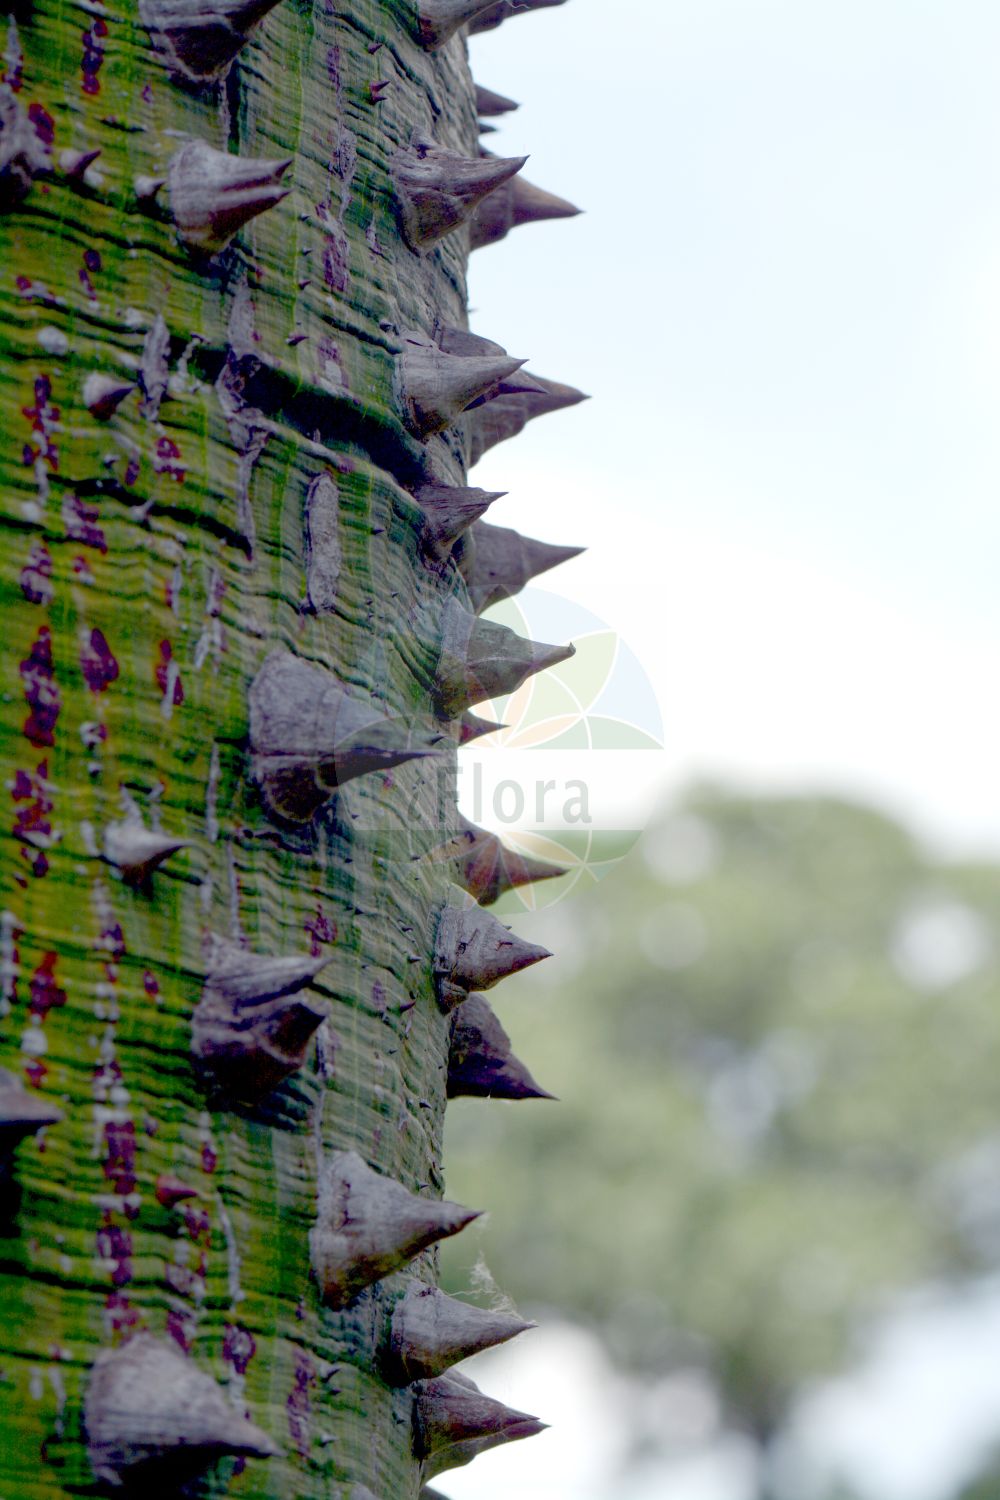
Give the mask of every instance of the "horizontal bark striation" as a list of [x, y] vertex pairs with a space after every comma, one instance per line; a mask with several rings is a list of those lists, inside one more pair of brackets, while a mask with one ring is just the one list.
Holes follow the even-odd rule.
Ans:
[[[81, 1428], [85, 1381], [96, 1354], [140, 1328], [187, 1351], [283, 1450], [231, 1474], [234, 1495], [331, 1496], [361, 1479], [380, 1499], [416, 1497], [420, 1471], [407, 1446], [411, 1399], [373, 1371], [402, 1277], [375, 1286], [341, 1312], [322, 1307], [310, 1277], [308, 1244], [321, 1155], [348, 1148], [411, 1190], [438, 1198], [449, 1025], [435, 1002], [430, 952], [448, 873], [413, 856], [412, 828], [455, 832], [453, 732], [444, 755], [350, 782], [306, 828], [277, 826], [247, 774], [247, 686], [274, 645], [295, 651], [394, 713], [428, 718], [443, 603], [465, 591], [450, 561], [428, 563], [420, 542], [423, 514], [402, 485], [463, 482], [462, 438], [451, 428], [419, 444], [401, 420], [396, 364], [403, 332], [464, 323], [464, 230], [417, 254], [402, 241], [387, 164], [416, 131], [470, 156], [476, 149], [474, 99], [460, 38], [429, 55], [413, 38], [410, 4], [278, 5], [256, 28], [224, 84], [186, 90], [170, 78], [132, 12], [39, 2], [8, 43], [8, 81], [51, 153], [101, 151], [80, 177], [52, 170], [0, 222], [0, 410], [9, 415], [2, 452], [4, 686], [0, 715], [6, 833], [0, 940], [0, 1061], [66, 1117], [21, 1144], [0, 1211], [2, 1489], [6, 1500], [40, 1500], [94, 1488]], [[306, 1065], [259, 1104], [216, 1108], [192, 1062], [191, 1019], [205, 985], [209, 932], [263, 953], [329, 956], [305, 994], [330, 1010]], [[292, 164], [281, 182], [292, 190], [209, 260], [179, 239], [170, 216], [169, 164], [185, 140]], [[104, 856], [107, 825], [129, 819], [188, 844], [132, 884]], [[311, 594], [306, 510], [319, 480], [335, 506], [336, 582]], [[95, 403], [95, 373], [136, 388]], [[156, 1189], [175, 1178], [191, 1196]]]

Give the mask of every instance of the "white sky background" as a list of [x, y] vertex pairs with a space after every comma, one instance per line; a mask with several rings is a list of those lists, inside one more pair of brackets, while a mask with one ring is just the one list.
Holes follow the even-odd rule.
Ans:
[[[472, 258], [473, 329], [530, 358], [533, 370], [593, 392], [586, 406], [537, 421], [478, 465], [472, 482], [510, 491], [491, 518], [551, 541], [589, 544], [589, 555], [538, 581], [602, 614], [644, 661], [664, 711], [670, 785], [707, 772], [768, 786], [824, 786], [876, 798], [950, 849], [1000, 853], [1000, 716], [997, 701], [1000, 578], [1000, 4], [985, 0], [572, 0], [472, 40], [478, 81], [523, 102], [486, 144], [503, 154], [531, 153], [525, 176], [587, 209], [586, 218], [522, 228]], [[914, 1316], [887, 1338], [867, 1372], [804, 1409], [797, 1435], [817, 1474], [840, 1461], [883, 1500], [936, 1500], [1000, 1425], [1000, 1293], [983, 1304]], [[619, 1408], [639, 1395], [613, 1381], [595, 1346], [560, 1328], [538, 1330], [483, 1368], [486, 1389], [555, 1423], [544, 1436], [485, 1457], [437, 1482], [455, 1500], [743, 1500], [752, 1487], [746, 1452], [695, 1443], [684, 1467], [621, 1474]]]
[[642, 658], [663, 707], [671, 782], [707, 772], [768, 784], [833, 786], [877, 797], [953, 848], [1000, 850], [1000, 715], [996, 712], [1000, 445], [996, 437], [1000, 368], [1000, 7], [991, 0], [572, 0], [472, 40], [476, 79], [523, 102], [486, 143], [503, 154], [531, 153], [525, 176], [587, 209], [580, 219], [525, 227], [472, 257], [473, 328], [531, 359], [531, 368], [594, 393], [587, 405], [540, 420], [482, 460], [472, 482], [511, 491], [492, 518], [549, 540], [589, 544], [590, 554], [539, 580], [601, 613]]

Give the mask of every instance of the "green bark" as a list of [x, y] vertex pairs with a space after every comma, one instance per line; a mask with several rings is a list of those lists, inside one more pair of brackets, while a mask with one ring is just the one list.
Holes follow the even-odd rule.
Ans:
[[[446, 601], [468, 597], [451, 561], [426, 559], [414, 490], [421, 482], [464, 483], [465, 437], [461, 422], [421, 439], [407, 423], [397, 359], [409, 329], [426, 337], [465, 321], [466, 229], [417, 252], [405, 240], [389, 168], [414, 133], [475, 157], [475, 103], [461, 32], [436, 51], [422, 47], [410, 0], [278, 5], [262, 20], [222, 82], [187, 87], [163, 67], [134, 11], [41, 0], [9, 25], [1, 150], [0, 387], [5, 642], [0, 738], [6, 799], [0, 1064], [63, 1118], [19, 1144], [0, 1209], [0, 1494], [7, 1500], [93, 1492], [82, 1411], [94, 1358], [142, 1330], [191, 1357], [282, 1451], [275, 1458], [219, 1462], [199, 1485], [243, 1495], [349, 1496], [360, 1483], [379, 1500], [415, 1500], [422, 1472], [411, 1442], [413, 1389], [389, 1385], [378, 1363], [394, 1301], [413, 1278], [436, 1280], [433, 1248], [338, 1311], [323, 1305], [309, 1267], [320, 1161], [345, 1149], [420, 1196], [438, 1199], [450, 1023], [437, 1002], [433, 963], [436, 922], [449, 890], [447, 864], [417, 856], [459, 828], [454, 802], [455, 726], [435, 719], [433, 686]], [[324, 669], [442, 753], [351, 779], [308, 822], [282, 823], [251, 774], [249, 688], [275, 647]], [[222, 939], [261, 955], [328, 959], [299, 997], [327, 1012], [305, 1065], [263, 1098], [237, 1103], [192, 1056], [192, 1019]], [[213, 257], [192, 249], [176, 155], [189, 139], [244, 157], [291, 159], [273, 203]], [[119, 852], [137, 822], [183, 844], [142, 879]]]

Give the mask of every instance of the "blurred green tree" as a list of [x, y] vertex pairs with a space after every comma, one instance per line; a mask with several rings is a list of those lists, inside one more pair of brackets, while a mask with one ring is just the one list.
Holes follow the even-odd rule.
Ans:
[[[988, 1187], [1000, 1169], [996, 1060], [1000, 1046], [1000, 866], [938, 859], [889, 816], [838, 798], [742, 797], [701, 787], [659, 819], [633, 856], [595, 890], [538, 914], [534, 935], [574, 956], [530, 975], [498, 1009], [520, 1055], [563, 1105], [458, 1102], [450, 1114], [449, 1191], [461, 1199], [492, 1160], [491, 1218], [479, 1241], [491, 1271], [525, 1308], [554, 1308], [597, 1329], [617, 1359], [649, 1373], [696, 1364], [711, 1373], [730, 1420], [766, 1444], [807, 1382], [842, 1369], [863, 1346], [865, 1330], [904, 1290], [926, 1282], [968, 1279], [1000, 1264], [1000, 1203]], [[453, 1289], [470, 1283], [469, 1247], [456, 1244], [445, 1265]]]
[[1000, 1454], [993, 1453], [979, 1474], [964, 1486], [956, 1497], [956, 1500], [995, 1500], [1000, 1493]]

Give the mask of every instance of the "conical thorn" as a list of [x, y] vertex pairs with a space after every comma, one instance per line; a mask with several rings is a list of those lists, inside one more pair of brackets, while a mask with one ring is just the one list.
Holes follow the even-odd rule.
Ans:
[[417, 37], [421, 44], [429, 50], [442, 46], [464, 25], [468, 23], [479, 13], [490, 10], [493, 6], [493, 0], [418, 0]]
[[517, 102], [477, 84], [475, 88], [476, 92], [476, 112], [479, 117], [493, 117], [513, 111], [520, 107]]
[[475, 612], [480, 613], [490, 606], [516, 594], [534, 577], [582, 554], [586, 548], [551, 544], [526, 537], [515, 530], [480, 521], [473, 524], [463, 536], [459, 563]]
[[561, 877], [568, 872], [566, 867], [520, 854], [504, 845], [498, 836], [460, 816], [460, 831], [451, 839], [434, 851], [433, 858], [455, 864], [457, 882], [482, 906], [490, 905], [506, 892], [537, 881]]
[[475, 398], [465, 410], [472, 412], [489, 400], [524, 394], [536, 395], [542, 392], [542, 388], [536, 378], [523, 369], [519, 369], [510, 376], [504, 378], [486, 395]]
[[145, 174], [139, 174], [133, 177], [133, 189], [139, 209], [144, 212], [150, 212], [154, 207], [159, 194], [166, 185], [167, 178]]
[[178, 78], [200, 83], [217, 78], [225, 72], [260, 20], [277, 4], [277, 0], [139, 0], [139, 15], [168, 70]]
[[433, 963], [440, 1007], [446, 1012], [465, 999], [470, 992], [490, 988], [502, 980], [552, 955], [549, 950], [521, 939], [488, 912], [475, 905], [466, 908], [446, 905], [441, 912], [435, 936]]
[[437, 483], [426, 483], [413, 490], [414, 498], [424, 512], [423, 542], [427, 551], [440, 558], [447, 556], [455, 542], [476, 521], [481, 517], [496, 500], [502, 498], [506, 492], [493, 492], [475, 488], [455, 487]]
[[20, 1080], [6, 1069], [0, 1069], [0, 1161], [7, 1157], [23, 1139], [45, 1128], [59, 1123], [63, 1118], [63, 1112], [43, 1096], [25, 1089]]
[[470, 33], [474, 34], [496, 28], [510, 18], [522, 13], [563, 4], [566, 0], [500, 0], [500, 3], [491, 3], [481, 9], [469, 24]]
[[184, 1182], [173, 1174], [162, 1174], [156, 1178], [155, 1191], [155, 1197], [162, 1207], [173, 1208], [179, 1203], [201, 1196], [198, 1188]]
[[204, 254], [213, 255], [221, 251], [235, 234], [253, 218], [281, 202], [292, 189], [281, 185], [281, 180], [293, 159], [244, 158], [228, 152], [218, 151], [199, 140], [187, 142], [171, 159], [168, 176], [171, 211], [181, 239], [193, 249]]
[[93, 416], [99, 420], [109, 420], [124, 400], [136, 387], [135, 382], [127, 381], [98, 372], [91, 372], [84, 382], [82, 394], [84, 404]]
[[518, 1101], [534, 1098], [554, 1100], [555, 1096], [539, 1086], [523, 1062], [512, 1052], [510, 1039], [485, 997], [479, 994], [472, 994], [454, 1011], [448, 1069], [447, 1097], [483, 1097]]
[[307, 822], [340, 785], [370, 771], [385, 770], [409, 760], [437, 754], [441, 736], [435, 732], [416, 733], [404, 720], [387, 715], [381, 707], [346, 690], [332, 673], [300, 659], [281, 647], [269, 653], [250, 688], [250, 742], [254, 773], [271, 812], [289, 822]]
[[0, 83], [0, 212], [14, 208], [27, 196], [35, 176], [50, 170], [50, 151], [36, 130], [34, 124], [9, 83]]
[[59, 168], [63, 175], [71, 181], [83, 181], [88, 169], [101, 155], [101, 147], [85, 150], [64, 149], [59, 156]]
[[485, 719], [470, 712], [465, 712], [459, 722], [459, 745], [463, 746], [507, 727], [505, 724]]
[[536, 1326], [512, 1314], [478, 1307], [448, 1296], [435, 1287], [412, 1282], [394, 1307], [388, 1343], [382, 1363], [382, 1371], [390, 1385], [400, 1386], [439, 1376], [459, 1361], [507, 1341]]
[[136, 887], [148, 885], [153, 872], [173, 854], [192, 846], [189, 840], [172, 838], [158, 831], [146, 829], [140, 817], [136, 815], [108, 825], [105, 831], [103, 851], [105, 860], [119, 869], [126, 883]]
[[147, 1333], [138, 1333], [122, 1346], [100, 1352], [94, 1364], [86, 1394], [83, 1416], [91, 1464], [98, 1481], [113, 1486], [146, 1487], [153, 1479], [158, 1486], [173, 1487], [199, 1476], [221, 1457], [274, 1457], [281, 1451], [271, 1437], [232, 1407], [221, 1387], [173, 1346]]
[[[522, 367], [524, 360], [499, 355], [463, 356], [447, 353], [436, 345], [408, 338], [397, 361], [404, 420], [412, 433], [421, 438], [426, 438], [451, 426], [478, 397], [495, 392], [500, 382]], [[504, 399], [531, 400], [532, 396], [522, 395]]]
[[533, 1416], [510, 1408], [484, 1395], [472, 1381], [458, 1372], [452, 1371], [446, 1375], [414, 1386], [414, 1453], [423, 1463], [423, 1471], [427, 1478], [469, 1462], [480, 1453], [496, 1446], [540, 1433], [546, 1426]]
[[433, 243], [465, 223], [483, 202], [506, 184], [525, 164], [527, 157], [501, 158], [489, 155], [468, 158], [423, 139], [418, 139], [394, 156], [391, 173], [400, 207], [404, 232], [411, 246], [417, 249]]
[[311, 1038], [328, 1014], [324, 1006], [293, 997], [309, 986], [333, 954], [280, 956], [257, 954], [213, 934], [208, 941], [208, 970], [201, 998], [192, 1018], [192, 1053], [199, 1059], [220, 1092], [241, 1103], [254, 1105], [304, 1064]]
[[447, 717], [456, 717], [477, 703], [513, 693], [531, 676], [575, 655], [573, 645], [561, 646], [531, 641], [494, 622], [479, 619], [453, 599], [444, 608], [440, 651], [433, 689], [436, 704], [440, 713]]
[[292, 995], [309, 986], [330, 961], [333, 955], [329, 953], [276, 956], [254, 952], [216, 934], [210, 934], [205, 944], [207, 975], [205, 982], [239, 1008]]
[[438, 1240], [456, 1234], [478, 1217], [478, 1213], [451, 1202], [418, 1197], [397, 1182], [374, 1171], [352, 1150], [332, 1154], [320, 1175], [317, 1221], [310, 1235], [312, 1268], [325, 1304], [336, 1309], [346, 1307], [361, 1290], [397, 1270]]
[[469, 439], [469, 467], [473, 466], [489, 448], [520, 433], [528, 421], [540, 416], [568, 408], [589, 398], [584, 393], [568, 385], [535, 376], [536, 383], [542, 387], [541, 392], [502, 396], [485, 407], [478, 408], [467, 416], [465, 421]]
[[529, 223], [573, 217], [580, 214], [581, 210], [569, 201], [539, 188], [519, 176], [506, 183], [476, 208], [470, 219], [470, 245], [473, 250], [501, 241], [511, 229]]

